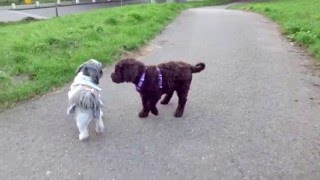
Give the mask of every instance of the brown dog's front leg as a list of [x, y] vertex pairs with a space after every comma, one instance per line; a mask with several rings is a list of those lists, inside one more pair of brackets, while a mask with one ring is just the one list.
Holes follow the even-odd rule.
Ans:
[[142, 109], [139, 114], [140, 119], [141, 118], [144, 118], [148, 116], [149, 112], [144, 110], [145, 109]]
[[148, 98], [146, 96], [142, 95], [141, 96], [141, 97], [143, 108], [140, 112], [139, 115], [140, 118], [144, 118], [148, 116], [150, 110], [147, 105], [147, 102]]
[[155, 98], [150, 101], [150, 109], [152, 114], [157, 115], [158, 115], [158, 110], [156, 106], [157, 102], [159, 101], [160, 97], [159, 98]]
[[156, 106], [155, 106], [151, 108], [151, 113], [155, 115], [158, 115], [158, 111]]

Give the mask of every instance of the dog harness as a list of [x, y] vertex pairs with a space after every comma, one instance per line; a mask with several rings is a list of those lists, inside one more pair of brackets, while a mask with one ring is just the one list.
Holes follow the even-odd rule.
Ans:
[[[136, 86], [136, 90], [140, 92], [142, 88], [143, 84], [145, 80], [145, 72], [141, 75], [138, 85]], [[156, 69], [158, 72], [158, 78], [157, 76], [158, 80], [158, 84], [160, 89], [162, 89], [163, 85], [162, 87], [162, 74], [159, 68], [157, 66]]]

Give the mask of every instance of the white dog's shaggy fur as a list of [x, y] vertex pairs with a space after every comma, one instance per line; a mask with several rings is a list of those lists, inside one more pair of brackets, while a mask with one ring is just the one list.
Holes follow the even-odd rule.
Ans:
[[88, 126], [91, 121], [94, 120], [96, 121], [96, 127], [95, 129], [97, 133], [103, 133], [104, 125], [102, 119], [103, 113], [101, 110], [103, 103], [101, 99], [100, 89], [97, 85], [99, 84], [99, 79], [103, 76], [102, 65], [98, 60], [91, 59], [78, 67], [77, 73], [78, 73], [73, 82], [68, 93], [68, 97], [70, 106], [67, 111], [67, 114], [71, 114], [75, 113], [75, 117], [78, 129], [80, 133], [78, 138], [81, 140], [87, 139], [89, 137]]

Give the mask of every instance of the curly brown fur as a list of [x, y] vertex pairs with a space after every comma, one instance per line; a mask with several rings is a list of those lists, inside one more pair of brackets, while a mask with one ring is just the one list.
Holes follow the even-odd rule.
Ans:
[[[131, 82], [137, 86], [139, 82], [141, 76], [145, 71], [145, 80], [141, 89], [141, 91], [139, 91], [142, 101], [143, 108], [139, 114], [139, 117], [147, 117], [150, 111], [155, 115], [158, 115], [158, 111], [156, 105], [159, 100], [164, 93], [165, 97], [162, 99], [161, 104], [168, 104], [174, 92], [176, 91], [179, 99], [177, 108], [174, 115], [176, 117], [181, 117], [183, 114], [190, 86], [192, 79], [192, 73], [197, 73], [202, 71], [205, 67], [205, 63], [199, 63], [194, 66], [184, 62], [171, 61], [169, 62], [160, 64], [156, 66], [146, 66], [141, 62], [134, 59], [123, 59], [116, 64], [114, 72], [111, 75], [112, 81], [116, 83]], [[157, 66], [161, 72], [163, 77], [162, 84], [163, 85], [162, 90], [159, 86]]]

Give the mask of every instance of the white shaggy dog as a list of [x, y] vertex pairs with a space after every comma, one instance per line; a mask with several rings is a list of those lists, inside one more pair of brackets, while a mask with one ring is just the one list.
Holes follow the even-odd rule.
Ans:
[[89, 137], [88, 128], [89, 123], [94, 119], [96, 123], [96, 127], [95, 129], [97, 133], [103, 133], [104, 125], [102, 119], [103, 113], [101, 110], [103, 103], [101, 99], [100, 89], [97, 85], [99, 84], [99, 79], [103, 76], [102, 65], [99, 61], [92, 59], [89, 60], [78, 67], [77, 73], [78, 73], [73, 82], [68, 93], [68, 97], [70, 106], [67, 111], [67, 114], [71, 114], [75, 113], [75, 117], [78, 129], [80, 133], [78, 138], [81, 140], [87, 139]]

